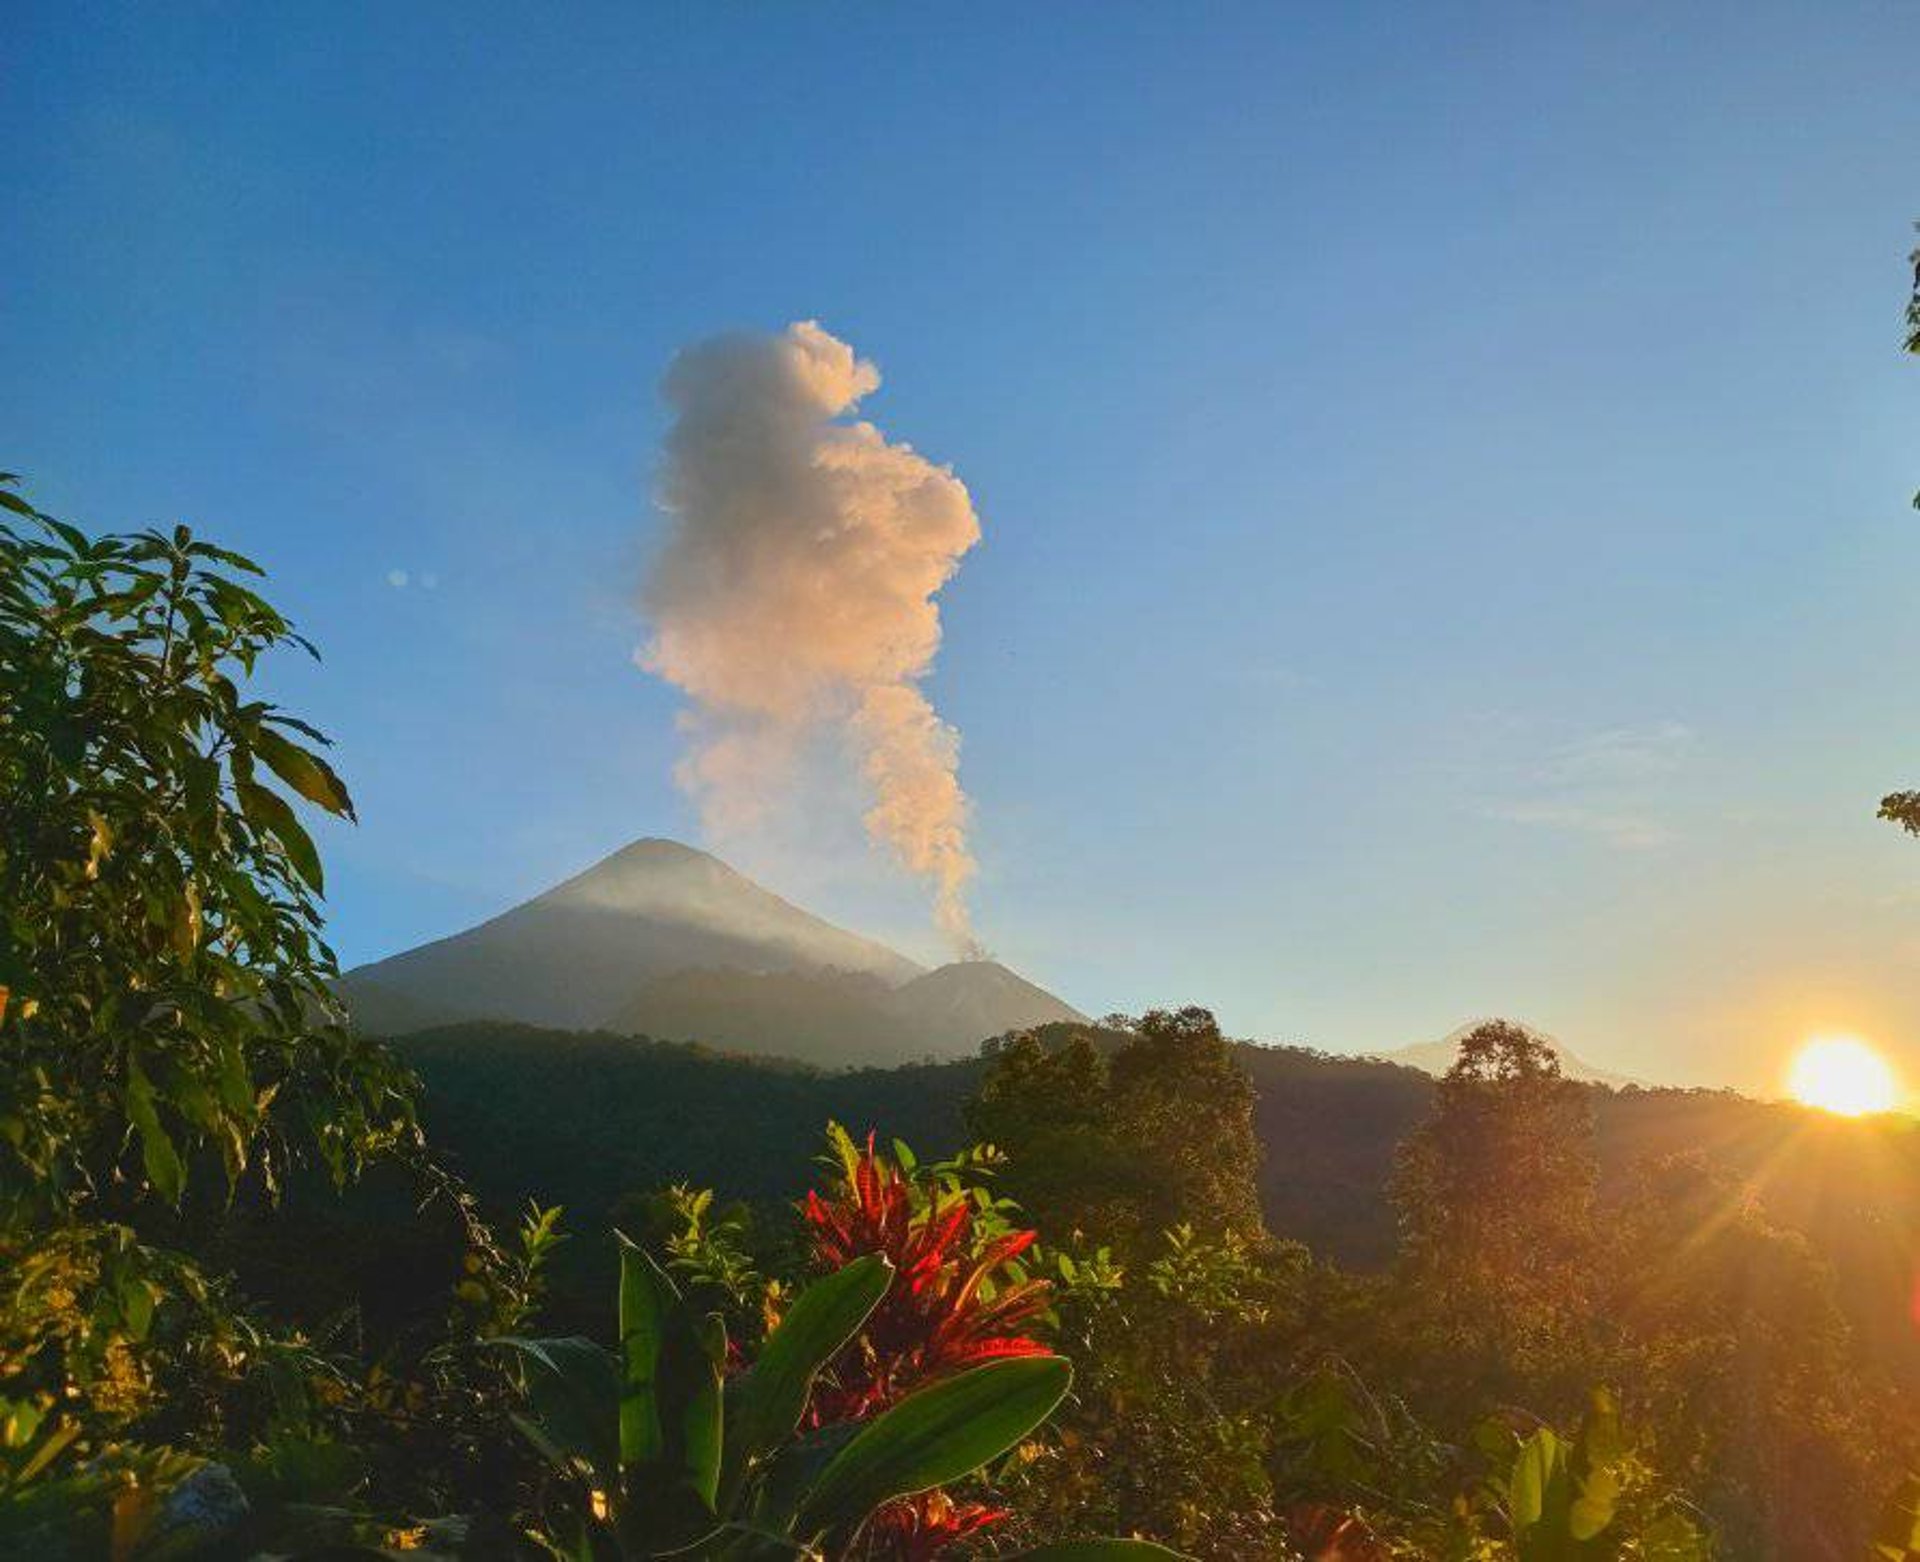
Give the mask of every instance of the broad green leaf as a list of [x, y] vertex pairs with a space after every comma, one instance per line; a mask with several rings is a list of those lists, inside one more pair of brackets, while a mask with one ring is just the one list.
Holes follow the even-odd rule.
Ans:
[[767, 1460], [753, 1497], [753, 1510], [756, 1521], [770, 1528], [784, 1530], [821, 1474], [862, 1428], [859, 1423], [843, 1422], [805, 1432], [787, 1443]]
[[36, 513], [36, 518], [51, 529], [65, 542], [75, 555], [83, 558], [89, 553], [89, 545], [85, 534], [70, 524], [56, 520], [51, 517]]
[[1062, 1357], [1044, 1356], [1008, 1359], [978, 1367], [913, 1394], [873, 1421], [830, 1463], [800, 1507], [799, 1528], [804, 1535], [859, 1521], [882, 1503], [957, 1480], [1005, 1452], [1050, 1414], [1070, 1387], [1073, 1369]]
[[215, 560], [256, 576], [264, 576], [264, 570], [250, 558], [234, 551], [203, 542], [194, 542], [185, 550], [190, 554]]
[[151, 1283], [137, 1276], [122, 1282], [118, 1291], [122, 1314], [130, 1336], [137, 1341], [143, 1341], [148, 1337], [156, 1301], [155, 1290]]
[[270, 789], [248, 780], [236, 780], [236, 790], [244, 815], [250, 822], [276, 839], [301, 878], [317, 893], [324, 890], [323, 870], [313, 842], [286, 801]]
[[183, 1160], [159, 1118], [152, 1085], [136, 1059], [129, 1057], [126, 1093], [128, 1114], [140, 1136], [144, 1168], [148, 1179], [168, 1203], [177, 1204], [183, 1192], [186, 1172]]
[[1522, 1446], [1513, 1466], [1509, 1480], [1508, 1509], [1511, 1525], [1517, 1534], [1538, 1525], [1547, 1510], [1549, 1493], [1564, 1465], [1564, 1448], [1552, 1429], [1542, 1427]]
[[171, 941], [176, 955], [184, 961], [191, 960], [198, 949], [202, 923], [200, 901], [197, 886], [189, 879], [176, 903], [170, 929]]
[[88, 814], [92, 832], [90, 839], [86, 875], [89, 880], [97, 879], [101, 865], [112, 852], [114, 841], [114, 832], [108, 821], [96, 811], [89, 809]]
[[38, 1449], [11, 1475], [16, 1488], [26, 1487], [71, 1444], [78, 1438], [84, 1429], [84, 1424], [78, 1420], [69, 1420], [54, 1428], [41, 1443]]
[[648, 1464], [661, 1458], [666, 1445], [657, 1382], [668, 1314], [681, 1300], [670, 1278], [646, 1252], [623, 1235], [616, 1233], [620, 1249], [619, 1316], [621, 1379], [619, 1398], [619, 1454], [622, 1465]]
[[1185, 1562], [1183, 1555], [1153, 1542], [1134, 1539], [1095, 1539], [1055, 1543], [1012, 1555], [1006, 1562], [1147, 1562], [1156, 1558]]
[[1586, 1541], [1604, 1532], [1614, 1519], [1620, 1484], [1609, 1470], [1595, 1471], [1581, 1483], [1579, 1495], [1568, 1508], [1568, 1533], [1575, 1541]]
[[309, 750], [292, 742], [268, 726], [261, 725], [250, 740], [256, 754], [276, 775], [302, 797], [333, 814], [351, 819], [355, 816], [351, 799], [343, 782], [325, 761]]
[[1628, 1450], [1613, 1394], [1603, 1387], [1593, 1390], [1588, 1414], [1583, 1421], [1570, 1464], [1575, 1494], [1567, 1513], [1567, 1531], [1572, 1540], [1585, 1542], [1602, 1533], [1613, 1521], [1621, 1488], [1613, 1468]]
[[[675, 1393], [684, 1477], [709, 1513], [715, 1509], [724, 1448], [724, 1372], [727, 1344], [724, 1322], [717, 1313], [695, 1320], [687, 1315], [683, 1303], [676, 1320], [684, 1319], [688, 1326], [685, 1337], [694, 1348], [685, 1355], [685, 1393]], [[667, 1361], [669, 1382], [677, 1389], [680, 1372], [677, 1328], [669, 1333]]]
[[784, 1443], [798, 1426], [818, 1372], [846, 1345], [886, 1293], [892, 1279], [893, 1267], [883, 1254], [863, 1257], [802, 1290], [768, 1338], [751, 1370], [729, 1384], [726, 1399], [727, 1470], [731, 1481], [749, 1460], [760, 1457]]

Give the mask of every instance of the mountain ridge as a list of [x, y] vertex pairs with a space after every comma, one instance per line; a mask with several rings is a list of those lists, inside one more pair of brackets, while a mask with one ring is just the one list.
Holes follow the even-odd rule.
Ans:
[[671, 1037], [769, 1056], [796, 1056], [823, 1068], [883, 1064], [962, 1053], [1011, 1028], [1085, 1017], [1050, 993], [992, 961], [961, 961], [931, 970], [884, 944], [837, 926], [766, 889], [708, 853], [664, 838], [638, 839], [539, 894], [468, 929], [348, 971], [336, 985], [357, 1027], [393, 1036], [468, 1020], [498, 1020], [546, 1027]]
[[[1364, 1054], [1368, 1058], [1414, 1068], [1436, 1077], [1445, 1074], [1456, 1059], [1461, 1042], [1477, 1028], [1490, 1022], [1489, 1018], [1475, 1018], [1465, 1022], [1437, 1040], [1414, 1043], [1395, 1049]], [[1619, 1088], [1631, 1085], [1643, 1086], [1644, 1082], [1626, 1075], [1600, 1068], [1579, 1057], [1558, 1038], [1536, 1027], [1519, 1023], [1518, 1028], [1547, 1046], [1558, 1060], [1563, 1074], [1571, 1080]]]

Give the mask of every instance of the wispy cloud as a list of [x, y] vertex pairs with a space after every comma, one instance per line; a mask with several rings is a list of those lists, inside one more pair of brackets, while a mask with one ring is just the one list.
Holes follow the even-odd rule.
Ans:
[[1681, 770], [1697, 746], [1693, 730], [1678, 721], [1668, 720], [1644, 726], [1609, 728], [1575, 738], [1549, 753], [1537, 766], [1534, 775], [1541, 784], [1577, 787], [1602, 786], [1627, 786], [1661, 780]]
[[1675, 839], [1675, 831], [1653, 817], [1626, 812], [1616, 812], [1575, 803], [1523, 802], [1493, 805], [1484, 810], [1488, 817], [1509, 822], [1592, 835], [1621, 850], [1644, 850], [1663, 846]]
[[[1679, 837], [1667, 817], [1672, 786], [1698, 752], [1698, 741], [1692, 729], [1673, 719], [1646, 724], [1606, 728], [1565, 738], [1536, 756], [1511, 760], [1501, 767], [1505, 777], [1500, 796], [1482, 806], [1482, 816], [1510, 823], [1587, 835], [1623, 852], [1661, 848]], [[1524, 741], [1525, 731], [1513, 731], [1508, 736]]]

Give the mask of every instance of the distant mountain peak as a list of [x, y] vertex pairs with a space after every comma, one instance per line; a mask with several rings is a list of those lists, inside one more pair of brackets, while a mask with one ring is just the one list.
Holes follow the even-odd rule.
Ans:
[[1050, 993], [990, 958], [956, 961], [927, 972], [902, 985], [894, 996], [896, 1009], [912, 1016], [930, 1033], [974, 1043], [1011, 1031], [1053, 1022], [1086, 1022], [1087, 1017]]
[[887, 946], [834, 925], [773, 893], [705, 851], [669, 839], [643, 836], [533, 898], [465, 931], [347, 973], [338, 986], [358, 1026], [393, 1035], [459, 1019], [494, 1019], [570, 1029], [602, 1028], [722, 1044], [737, 1050], [790, 1056], [831, 1066], [957, 1055], [1009, 1030], [1082, 1016], [1061, 1001], [993, 960], [969, 960], [929, 970]]
[[787, 907], [789, 903], [758, 885], [710, 853], [667, 838], [643, 836], [542, 893], [533, 903], [593, 905], [616, 911], [650, 911], [664, 905], [684, 910], [689, 896], [744, 896]]
[[[1467, 1020], [1438, 1040], [1414, 1044], [1393, 1050], [1370, 1054], [1380, 1060], [1414, 1068], [1436, 1076], [1445, 1074], [1456, 1060], [1461, 1043], [1476, 1030], [1494, 1021], [1492, 1016]], [[1629, 1077], [1599, 1068], [1586, 1062], [1552, 1034], [1523, 1022], [1505, 1021], [1547, 1046], [1557, 1059], [1565, 1077], [1576, 1081], [1601, 1084], [1616, 1088], [1641, 1083]]]
[[348, 972], [339, 985], [357, 1022], [371, 1031], [400, 1027], [411, 1013], [506, 1019], [539, 1025], [587, 1028], [608, 1023], [646, 980], [695, 968], [862, 973], [896, 986], [920, 974], [924, 967], [889, 947], [834, 925], [766, 890], [710, 854], [671, 840], [649, 837], [632, 842], [543, 893], [467, 930]]

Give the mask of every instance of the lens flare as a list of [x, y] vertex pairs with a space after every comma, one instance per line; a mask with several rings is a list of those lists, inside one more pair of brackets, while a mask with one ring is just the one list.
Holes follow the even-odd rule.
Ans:
[[1900, 1101], [1900, 1088], [1893, 1070], [1882, 1056], [1862, 1040], [1849, 1036], [1826, 1036], [1809, 1039], [1797, 1053], [1790, 1067], [1787, 1084], [1790, 1094], [1801, 1103], [1841, 1115], [1856, 1116], [1893, 1110]]

